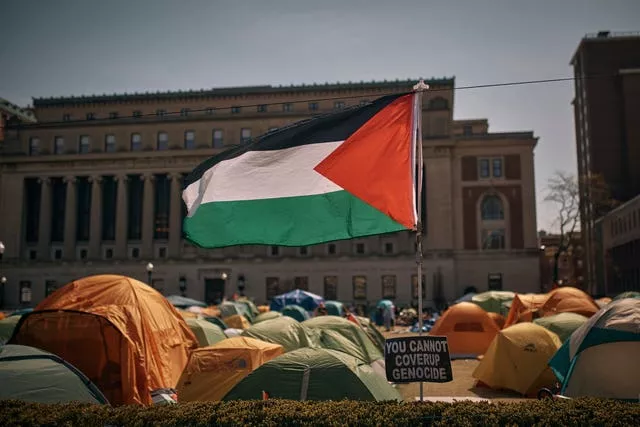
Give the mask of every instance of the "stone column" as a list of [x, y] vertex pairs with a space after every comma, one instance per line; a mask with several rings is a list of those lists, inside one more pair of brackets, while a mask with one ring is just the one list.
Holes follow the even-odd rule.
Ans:
[[182, 235], [181, 230], [182, 226], [181, 222], [182, 206], [181, 191], [182, 175], [179, 173], [173, 173], [169, 175], [171, 181], [170, 204], [169, 237], [169, 258], [179, 258], [181, 251], [181, 247]]
[[144, 259], [153, 259], [153, 248], [154, 226], [155, 220], [154, 216], [155, 210], [155, 200], [154, 175], [151, 173], [145, 173], [140, 178], [144, 180], [143, 201], [142, 230], [142, 244], [141, 257]]
[[39, 216], [39, 225], [38, 242], [37, 257], [41, 260], [51, 260], [50, 248], [51, 238], [51, 221], [52, 223], [51, 212], [52, 205], [51, 198], [51, 180], [48, 178], [42, 178], [38, 180], [41, 185], [41, 198]]
[[64, 180], [67, 186], [66, 191], [65, 219], [64, 238], [64, 249], [63, 254], [65, 259], [70, 260], [74, 260], [76, 257], [75, 251], [76, 243], [77, 210], [76, 183], [77, 181], [75, 176], [67, 176]]
[[102, 233], [102, 176], [91, 176], [88, 181], [92, 183], [91, 197], [90, 228], [89, 259], [101, 259], [100, 248]]
[[120, 259], [124, 259], [128, 258], [127, 250], [128, 230], [128, 210], [127, 175], [123, 174], [124, 175], [117, 175], [115, 178], [118, 184], [117, 192], [116, 215], [116, 231], [115, 235], [116, 239], [115, 254], [115, 258]]

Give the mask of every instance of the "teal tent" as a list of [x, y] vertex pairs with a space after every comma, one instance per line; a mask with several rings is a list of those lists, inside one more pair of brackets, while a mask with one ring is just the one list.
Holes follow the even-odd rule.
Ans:
[[306, 320], [310, 317], [304, 308], [296, 305], [288, 305], [283, 308], [281, 312], [283, 316], [287, 316], [292, 318], [298, 321], [298, 322], [302, 322]]
[[329, 315], [342, 317], [345, 315], [344, 304], [338, 301], [326, 301], [325, 304], [325, 308], [326, 308]]
[[11, 316], [0, 320], [0, 345], [1, 345], [9, 341], [9, 340], [13, 334], [15, 328], [22, 316], [20, 315]]
[[77, 369], [56, 355], [31, 347], [19, 345], [6, 345], [0, 347], [0, 400], [12, 399], [42, 403], [65, 403], [78, 402], [98, 404], [108, 404], [107, 400], [97, 387], [83, 374]]
[[627, 291], [629, 292], [624, 292], [618, 295], [614, 298], [613, 299], [614, 301], [617, 300], [628, 298], [640, 298], [640, 292], [632, 291]]

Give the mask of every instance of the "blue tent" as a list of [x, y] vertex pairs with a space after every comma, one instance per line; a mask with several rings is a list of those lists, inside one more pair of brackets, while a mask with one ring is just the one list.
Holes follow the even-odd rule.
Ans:
[[385, 299], [381, 299], [377, 304], [377, 308], [385, 308], [393, 306], [393, 302], [391, 300]]
[[283, 308], [288, 305], [297, 305], [312, 313], [320, 304], [324, 302], [324, 298], [310, 292], [297, 289], [290, 292], [280, 295], [274, 297], [271, 302], [270, 307], [271, 311], [282, 311]]
[[207, 304], [201, 301], [196, 300], [189, 298], [177, 295], [172, 295], [167, 297], [167, 300], [175, 307], [182, 308], [186, 308], [194, 306], [205, 308], [207, 307]]

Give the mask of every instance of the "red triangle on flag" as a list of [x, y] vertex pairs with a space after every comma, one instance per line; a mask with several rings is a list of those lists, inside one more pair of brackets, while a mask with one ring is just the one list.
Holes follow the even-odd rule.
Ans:
[[381, 110], [356, 131], [340, 146], [313, 169], [335, 183], [351, 194], [372, 206], [409, 229], [415, 229], [415, 221], [413, 199], [414, 180], [412, 174], [413, 116], [413, 93], [400, 97]]

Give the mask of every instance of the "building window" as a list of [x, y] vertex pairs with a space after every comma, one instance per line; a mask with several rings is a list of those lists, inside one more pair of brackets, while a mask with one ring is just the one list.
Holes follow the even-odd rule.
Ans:
[[161, 247], [160, 249], [159, 247], [158, 254], [159, 258], [163, 258], [163, 259], [167, 257], [167, 248], [163, 247]]
[[365, 252], [365, 244], [363, 243], [356, 243], [355, 248], [355, 253], [358, 254], [364, 254]]
[[308, 276], [301, 276], [297, 277], [294, 277], [294, 283], [295, 289], [299, 289], [301, 290], [308, 291], [309, 290], [308, 281]]
[[68, 114], [63, 114], [63, 121], [71, 121], [71, 115], [67, 113]]
[[90, 236], [91, 209], [92, 185], [87, 177], [78, 177], [76, 184], [76, 225], [75, 223], [76, 231], [76, 241], [88, 241]]
[[102, 213], [101, 236], [103, 241], [111, 241], [115, 240], [115, 227], [116, 219], [117, 197], [117, 183], [113, 176], [104, 176], [102, 179]]
[[490, 220], [504, 220], [504, 212], [503, 203], [500, 197], [496, 195], [489, 195], [484, 197], [481, 203], [481, 218], [483, 221]]
[[62, 258], [62, 250], [60, 249], [55, 249], [54, 254], [54, 259], [57, 260], [61, 260]]
[[31, 303], [32, 298], [31, 283], [30, 281], [20, 281], [20, 294], [19, 298], [21, 304], [26, 304]]
[[142, 139], [141, 134], [137, 133], [132, 133], [131, 135], [130, 146], [130, 150], [133, 151], [141, 151], [142, 149]]
[[283, 112], [292, 112], [293, 110], [293, 104], [291, 103], [284, 103], [283, 106]]
[[396, 299], [396, 288], [397, 284], [395, 275], [382, 275], [382, 299]]
[[64, 238], [65, 220], [67, 185], [62, 178], [52, 178], [50, 182], [51, 188], [51, 216], [50, 218], [51, 242], [62, 242]]
[[111, 134], [105, 136], [105, 146], [104, 151], [107, 152], [115, 152], [116, 150], [116, 140], [115, 135]]
[[223, 134], [223, 130], [219, 129], [214, 129], [212, 135], [212, 139], [213, 147], [215, 148], [219, 148], [223, 146], [224, 145]]
[[86, 116], [86, 120], [94, 120], [96, 116], [95, 117], [95, 113], [87, 113]]
[[215, 109], [213, 108], [209, 108], [205, 109], [205, 114], [209, 115], [213, 115], [215, 111]]
[[310, 111], [315, 111], [319, 110], [319, 103], [317, 102], [310, 102], [308, 105], [309, 112]]
[[329, 243], [327, 246], [327, 253], [330, 255], [335, 255], [337, 252], [337, 247], [335, 243]]
[[180, 115], [184, 117], [188, 116], [190, 112], [190, 109], [188, 108], [182, 108], [180, 111]]
[[142, 117], [142, 111], [136, 110], [134, 110], [132, 115], [134, 118], [138, 118]]
[[251, 129], [249, 128], [242, 128], [241, 131], [241, 143], [248, 143], [251, 138]]
[[139, 175], [128, 175], [128, 202], [127, 223], [128, 227], [127, 234], [129, 240], [141, 240], [142, 218], [142, 213], [144, 190], [144, 183]]
[[184, 137], [184, 148], [187, 149], [194, 149], [196, 145], [195, 138], [195, 132], [191, 130], [185, 132]]
[[134, 259], [138, 259], [140, 254], [139, 248], [132, 248], [131, 253], [131, 257]]
[[80, 252], [79, 256], [81, 260], [86, 260], [87, 258], [88, 253], [86, 249], [81, 249]]
[[113, 257], [113, 249], [109, 248], [110, 249], [106, 249], [105, 254], [105, 258], [108, 259], [112, 259]]
[[480, 159], [479, 162], [479, 174], [480, 178], [489, 178], [490, 176], [490, 164], [488, 159]]
[[267, 112], [267, 105], [261, 104], [263, 105], [258, 105], [257, 108], [257, 112]]
[[463, 125], [463, 135], [468, 136], [472, 135], [473, 133], [473, 129], [471, 125]]
[[[417, 300], [419, 296], [418, 291], [418, 284], [417, 275], [412, 275], [411, 284], [412, 282], [412, 298], [416, 300]], [[425, 299], [426, 297], [426, 279], [424, 274], [422, 277], [422, 287], [421, 285], [422, 293], [422, 298]]]
[[237, 106], [233, 106], [232, 108], [231, 106], [231, 113], [234, 114], [239, 114], [241, 111], [241, 107]]
[[265, 279], [266, 289], [266, 298], [268, 301], [279, 294], [280, 293], [279, 278], [277, 277], [268, 277]]
[[345, 107], [345, 102], [343, 101], [335, 101], [334, 104], [334, 109], [338, 110], [346, 108]]
[[63, 154], [64, 152], [64, 138], [60, 136], [56, 136], [55, 138], [54, 136], [54, 154]]
[[338, 286], [338, 276], [324, 276], [324, 296], [325, 300], [337, 300], [338, 298], [337, 286]]
[[493, 177], [497, 178], [501, 178], [503, 174], [502, 167], [502, 159], [500, 158], [496, 158], [492, 159], [492, 171]]
[[40, 181], [36, 178], [26, 178], [24, 182], [25, 200], [25, 215], [26, 219], [25, 236], [27, 243], [37, 243], [39, 239], [39, 218], [41, 206], [40, 206], [42, 186], [49, 185], [44, 179]]
[[278, 256], [280, 253], [279, 246], [270, 246], [269, 249], [269, 255], [272, 256]]
[[502, 158], [483, 158], [479, 160], [479, 174], [480, 178], [486, 179], [491, 177], [496, 178], [503, 178], [503, 167]]
[[352, 277], [353, 293], [353, 299], [358, 300], [365, 300], [367, 297], [367, 281], [366, 276], [359, 275]]
[[157, 137], [157, 150], [167, 150], [169, 145], [169, 141], [168, 134], [167, 132], [158, 132]]
[[161, 109], [157, 109], [159, 110], [156, 110], [156, 116], [160, 117], [164, 117], [166, 114], [166, 110]]
[[310, 255], [310, 252], [308, 247], [306, 246], [302, 246], [298, 248], [298, 252], [300, 256], [306, 256]]
[[392, 242], [386, 242], [384, 245], [384, 253], [387, 254], [393, 254], [394, 252], [394, 246]]
[[117, 119], [118, 117], [118, 112], [110, 112], [109, 114], [109, 118], [112, 119]]
[[29, 250], [29, 260], [36, 260], [37, 256], [37, 251], [35, 250]]
[[35, 137], [31, 137], [29, 140], [29, 155], [30, 155], [34, 156], [39, 154], [40, 150], [40, 142], [39, 138]]
[[166, 174], [159, 175], [155, 175], [155, 187], [154, 204], [154, 239], [164, 240], [169, 238], [169, 215], [171, 190], [170, 186], [170, 182]]
[[50, 295], [57, 290], [57, 282], [54, 280], [46, 280], [45, 283], [45, 297], [49, 296]]
[[500, 250], [505, 249], [505, 229], [482, 229], [482, 250]]
[[82, 154], [84, 154], [89, 153], [90, 149], [90, 137], [87, 135], [81, 135], [79, 139], [79, 147], [78, 152]]

